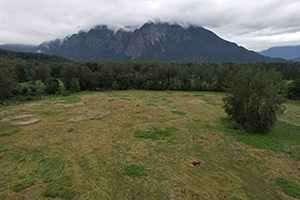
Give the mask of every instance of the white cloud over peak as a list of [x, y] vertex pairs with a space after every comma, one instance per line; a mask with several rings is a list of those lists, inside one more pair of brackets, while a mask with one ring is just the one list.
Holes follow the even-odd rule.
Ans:
[[126, 26], [138, 27], [149, 21], [153, 21], [157, 20], [169, 22], [175, 22], [183, 24], [191, 24], [204, 27], [211, 30], [223, 38], [237, 43], [249, 49], [260, 50], [273, 46], [284, 45], [300, 45], [300, 1], [296, 0], [287, 0], [283, 1], [277, 0], [209, 0], [112, 0], [108, 1], [102, 0], [18, 0], [0, 0], [0, 44], [7, 43], [15, 43], [38, 44], [46, 40], [50, 40], [64, 37], [82, 30], [87, 30], [97, 25], [105, 24], [112, 28], [120, 28]]

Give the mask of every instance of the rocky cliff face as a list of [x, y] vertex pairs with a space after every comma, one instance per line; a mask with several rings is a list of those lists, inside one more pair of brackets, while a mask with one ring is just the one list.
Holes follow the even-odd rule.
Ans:
[[188, 61], [196, 61], [240, 62], [273, 61], [272, 59], [247, 50], [245, 48], [237, 46], [235, 43], [229, 42], [222, 39], [212, 32], [201, 27], [192, 26], [185, 28], [177, 24], [159, 23], [146, 23], [140, 28], [133, 31], [128, 31], [121, 29], [116, 32], [107, 28], [107, 26], [97, 26], [87, 32], [82, 31], [78, 33], [61, 40], [56, 40], [42, 43], [33, 50], [43, 53], [58, 55], [72, 60], [81, 61], [96, 61], [119, 60], [146, 60], [169, 61], [181, 62]]

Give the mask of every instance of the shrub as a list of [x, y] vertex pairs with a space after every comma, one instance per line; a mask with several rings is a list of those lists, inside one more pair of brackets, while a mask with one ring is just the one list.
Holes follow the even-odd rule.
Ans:
[[59, 81], [56, 79], [52, 77], [50, 77], [46, 79], [45, 82], [46, 86], [46, 90], [45, 88], [47, 94], [55, 94], [59, 89]]
[[295, 80], [289, 85], [288, 90], [288, 92], [287, 97], [290, 99], [300, 99], [300, 78], [299, 78]]

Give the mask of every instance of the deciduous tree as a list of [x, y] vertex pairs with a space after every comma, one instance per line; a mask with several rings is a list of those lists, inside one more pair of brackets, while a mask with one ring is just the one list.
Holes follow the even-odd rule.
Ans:
[[281, 76], [281, 74], [272, 70], [268, 72], [259, 68], [245, 67], [235, 67], [229, 75], [229, 79], [227, 83], [230, 89], [229, 94], [226, 98], [223, 99], [225, 112], [236, 122], [246, 128], [250, 133], [263, 133], [268, 131], [275, 123], [278, 115], [283, 113], [284, 109], [283, 103], [285, 100], [282, 94], [281, 95], [284, 85]]

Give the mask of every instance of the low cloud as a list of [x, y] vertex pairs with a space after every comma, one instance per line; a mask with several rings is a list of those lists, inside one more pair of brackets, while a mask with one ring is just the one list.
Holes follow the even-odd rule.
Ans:
[[19, 0], [1, 0], [0, 5], [0, 23], [1, 27], [0, 36], [0, 43], [15, 43], [38, 44], [46, 40], [50, 40], [64, 37], [82, 30], [87, 30], [97, 25], [101, 25], [105, 24], [114, 29], [120, 28], [126, 26], [141, 27], [145, 22], [158, 20], [173, 23], [190, 24], [204, 27], [210, 29], [223, 38], [237, 43], [240, 45], [253, 50], [260, 50], [279, 45], [296, 45], [300, 44], [300, 11], [300, 2], [297, 0], [287, 0], [283, 1], [275, 0], [241, 0], [237, 1], [231, 0], [147, 0], [112, 0], [108, 1], [100, 0], [30, 0], [23, 1]]

